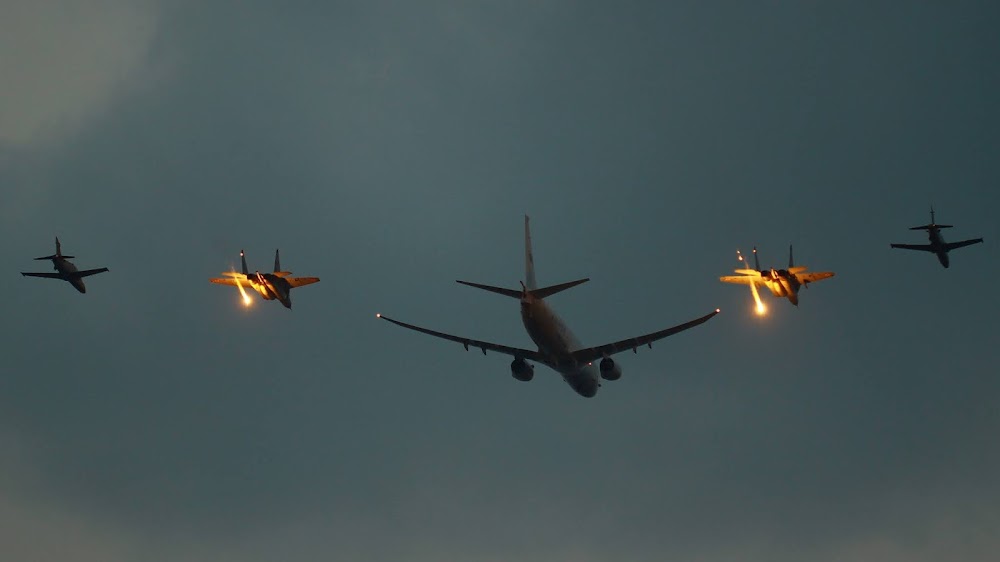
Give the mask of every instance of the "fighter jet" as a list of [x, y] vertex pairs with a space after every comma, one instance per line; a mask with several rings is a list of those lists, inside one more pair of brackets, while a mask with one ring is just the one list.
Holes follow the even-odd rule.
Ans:
[[86, 293], [86, 286], [81, 278], [109, 271], [107, 267], [103, 268], [79, 271], [75, 265], [68, 260], [75, 257], [61, 254], [61, 245], [57, 236], [55, 239], [56, 249], [56, 253], [52, 255], [42, 257], [34, 258], [36, 260], [51, 260], [57, 273], [43, 273], [21, 272], [22, 276], [56, 279], [61, 279], [68, 282], [81, 293]]
[[950, 264], [948, 252], [955, 249], [974, 244], [983, 242], [983, 238], [972, 239], [951, 243], [946, 243], [940, 233], [940, 229], [948, 228], [952, 228], [954, 225], [939, 225], [935, 223], [933, 206], [931, 209], [931, 220], [930, 224], [921, 226], [911, 227], [910, 230], [927, 230], [930, 244], [923, 245], [905, 244], [890, 244], [891, 248], [926, 251], [934, 253], [943, 267], [948, 268]]
[[[290, 292], [294, 288], [315, 283], [321, 280], [317, 277], [292, 277], [290, 271], [282, 271], [280, 266], [279, 251], [275, 251], [274, 271], [270, 273], [262, 273], [256, 270], [253, 274], [249, 273], [244, 251], [240, 251], [242, 273], [230, 272], [224, 272], [222, 278], [211, 278], [210, 282], [224, 285], [235, 286], [243, 290], [244, 285], [248, 285], [265, 300], [279, 300], [288, 310], [292, 308]], [[249, 298], [244, 294], [244, 298], [249, 302]]]
[[789, 262], [788, 269], [777, 269], [761, 270], [755, 246], [753, 252], [755, 263], [755, 269], [736, 269], [735, 272], [741, 275], [720, 277], [720, 281], [728, 283], [745, 284], [755, 284], [759, 286], [766, 286], [774, 296], [785, 297], [794, 305], [798, 306], [798, 293], [800, 288], [814, 282], [834, 276], [835, 272], [816, 272], [806, 273], [807, 266], [794, 266], [791, 244], [789, 250]]
[[600, 385], [594, 362], [600, 361], [599, 366], [600, 377], [606, 380], [618, 380], [622, 375], [621, 367], [611, 359], [612, 355], [627, 350], [637, 351], [640, 346], [652, 347], [653, 342], [704, 323], [719, 313], [718, 309], [704, 316], [677, 326], [637, 337], [595, 347], [582, 347], [571, 332], [543, 299], [588, 281], [583, 279], [541, 288], [536, 285], [528, 217], [525, 216], [525, 229], [526, 278], [520, 290], [503, 288], [462, 281], [458, 283], [518, 299], [520, 303], [522, 321], [530, 337], [537, 346], [537, 350], [511, 347], [448, 334], [397, 321], [380, 314], [375, 315], [398, 326], [462, 344], [467, 352], [470, 347], [478, 348], [485, 354], [487, 350], [514, 356], [510, 366], [512, 377], [526, 383], [534, 378], [534, 366], [528, 360], [543, 364], [558, 372], [574, 391], [585, 397], [594, 397]]

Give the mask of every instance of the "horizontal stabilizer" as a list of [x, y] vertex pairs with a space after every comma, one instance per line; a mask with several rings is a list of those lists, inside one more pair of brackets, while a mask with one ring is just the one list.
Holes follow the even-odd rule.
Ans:
[[568, 289], [589, 281], [589, 278], [586, 278], [561, 284], [535, 289], [530, 291], [531, 295], [537, 298], [542, 299]]
[[274, 271], [272, 274], [277, 277], [281, 277], [283, 278], [292, 275], [292, 271]]
[[910, 227], [909, 230], [925, 230], [938, 229], [953, 228], [953, 225], [945, 225], [930, 224], [926, 225], [913, 227]]
[[735, 269], [734, 272], [739, 274], [746, 275], [759, 275], [760, 273], [759, 271], [752, 269]]
[[287, 277], [286, 280], [289, 283], [290, 287], [294, 288], [303, 286], [319, 282], [321, 278], [315, 277]]
[[33, 259], [37, 261], [48, 260], [53, 260], [58, 258], [67, 259], [72, 259], [76, 256], [52, 254], [54, 255], [35, 258]]
[[791, 274], [796, 274], [801, 273], [809, 269], [805, 266], [795, 266], [793, 267], [789, 267], [787, 271]]
[[522, 291], [504, 288], [457, 280], [457, 283], [484, 290], [507, 296], [518, 299], [522, 298]]

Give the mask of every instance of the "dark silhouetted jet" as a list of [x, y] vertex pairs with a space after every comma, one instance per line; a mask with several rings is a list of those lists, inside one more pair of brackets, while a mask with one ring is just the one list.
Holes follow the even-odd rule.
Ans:
[[[704, 323], [719, 313], [717, 309], [706, 315], [683, 324], [648, 334], [594, 347], [582, 347], [569, 329], [543, 299], [590, 280], [583, 279], [541, 288], [536, 285], [528, 217], [525, 216], [525, 243], [526, 277], [519, 290], [496, 287], [463, 281], [459, 283], [514, 298], [520, 301], [522, 321], [530, 337], [537, 346], [537, 350], [516, 348], [452, 335], [397, 321], [380, 314], [376, 316], [399, 326], [462, 344], [467, 351], [470, 347], [479, 348], [485, 354], [487, 350], [514, 356], [510, 366], [512, 377], [526, 383], [534, 378], [534, 366], [528, 360], [543, 364], [558, 372], [574, 391], [585, 397], [594, 397], [600, 385], [598, 375], [605, 380], [618, 380], [622, 375], [621, 367], [610, 356], [628, 350], [636, 351], [641, 346], [652, 347], [653, 342]], [[599, 361], [599, 369], [593, 364]]]
[[46, 273], [20, 272], [24, 276], [66, 280], [68, 282], [81, 293], [86, 293], [86, 288], [82, 278], [100, 273], [109, 271], [107, 267], [103, 268], [79, 271], [75, 265], [68, 260], [75, 257], [71, 256], [62, 255], [61, 250], [61, 245], [57, 236], [55, 240], [56, 248], [56, 253], [52, 255], [36, 258], [34, 260], [51, 260], [57, 273]]
[[798, 293], [800, 288], [814, 282], [834, 276], [835, 272], [805, 272], [808, 267], [800, 266], [796, 267], [793, 262], [792, 245], [789, 249], [789, 265], [787, 269], [776, 269], [762, 270], [759, 264], [756, 247], [753, 251], [756, 269], [736, 269], [737, 276], [726, 276], [720, 277], [720, 281], [728, 283], [765, 285], [775, 297], [785, 297], [794, 305], [798, 306]]
[[946, 243], [940, 232], [940, 229], [948, 228], [952, 228], [954, 225], [939, 225], [935, 223], [934, 211], [931, 207], [931, 220], [930, 224], [921, 226], [911, 227], [910, 230], [927, 230], [930, 244], [921, 245], [913, 244], [890, 244], [891, 248], [926, 251], [936, 254], [939, 261], [944, 268], [948, 268], [950, 264], [948, 253], [952, 250], [974, 244], [983, 242], [983, 238], [972, 239], [950, 243]]
[[242, 273], [230, 272], [222, 273], [227, 277], [219, 278], [211, 278], [209, 282], [238, 287], [243, 295], [245, 305], [249, 304], [250, 300], [243, 288], [247, 284], [265, 300], [279, 300], [288, 310], [292, 308], [290, 292], [294, 288], [315, 283], [321, 280], [317, 277], [292, 277], [290, 271], [281, 271], [279, 253], [276, 249], [273, 273], [254, 272], [253, 274], [249, 273], [244, 253], [241, 249]]

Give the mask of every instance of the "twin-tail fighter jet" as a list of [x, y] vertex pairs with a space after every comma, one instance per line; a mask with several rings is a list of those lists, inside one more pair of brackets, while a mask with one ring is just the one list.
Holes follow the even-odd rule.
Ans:
[[86, 288], [82, 278], [85, 277], [109, 271], [106, 267], [102, 268], [85, 270], [79, 271], [75, 265], [68, 260], [75, 257], [61, 254], [61, 245], [57, 236], [55, 240], [56, 248], [56, 253], [52, 255], [35, 258], [35, 260], [51, 260], [57, 273], [45, 273], [21, 272], [22, 276], [55, 279], [60, 279], [68, 282], [81, 293], [86, 293]]
[[948, 228], [952, 228], [954, 225], [939, 225], [935, 223], [934, 211], [931, 207], [931, 220], [930, 224], [910, 228], [910, 230], [927, 230], [930, 244], [921, 245], [911, 244], [898, 244], [894, 243], [890, 244], [891, 248], [926, 251], [936, 254], [939, 261], [944, 268], [948, 268], [950, 264], [948, 252], [952, 250], [974, 244], [983, 242], [982, 238], [971, 239], [958, 242], [947, 243], [940, 233], [940, 229]]
[[520, 303], [522, 320], [528, 334], [537, 346], [537, 350], [511, 347], [452, 335], [397, 321], [380, 314], [376, 316], [399, 326], [462, 344], [467, 351], [470, 347], [479, 348], [484, 354], [489, 350], [515, 357], [510, 365], [512, 376], [519, 381], [531, 381], [534, 375], [534, 367], [529, 361], [543, 364], [558, 372], [574, 391], [585, 397], [594, 397], [600, 385], [594, 362], [599, 360], [599, 376], [606, 380], [618, 380], [622, 375], [621, 367], [611, 359], [612, 355], [627, 350], [637, 351], [640, 346], [652, 346], [653, 342], [704, 323], [719, 313], [718, 309], [704, 316], [677, 326], [645, 335], [595, 347], [582, 347], [567, 327], [546, 303], [545, 298], [588, 281], [588, 278], [540, 288], [536, 284], [528, 216], [525, 216], [525, 229], [526, 280], [522, 282], [520, 290], [503, 288], [462, 281], [458, 283], [518, 299]]
[[775, 297], [785, 297], [793, 304], [797, 306], [799, 289], [812, 283], [834, 276], [835, 272], [812, 272], [806, 273], [807, 267], [794, 265], [792, 250], [791, 244], [789, 250], [789, 264], [787, 269], [774, 269], [762, 270], [760, 267], [756, 248], [753, 249], [755, 264], [755, 269], [739, 269], [733, 270], [740, 275], [720, 277], [720, 281], [728, 283], [745, 284], [750, 284], [767, 287]]
[[225, 272], [223, 278], [211, 278], [209, 282], [238, 287], [243, 296], [245, 304], [249, 304], [250, 300], [244, 290], [244, 286], [248, 285], [265, 300], [277, 300], [290, 310], [292, 306], [290, 291], [294, 288], [315, 283], [321, 280], [317, 277], [292, 277], [290, 271], [281, 271], [279, 252], [275, 251], [274, 271], [270, 273], [262, 273], [256, 270], [252, 275], [248, 270], [244, 252], [241, 250], [242, 273], [232, 272]]

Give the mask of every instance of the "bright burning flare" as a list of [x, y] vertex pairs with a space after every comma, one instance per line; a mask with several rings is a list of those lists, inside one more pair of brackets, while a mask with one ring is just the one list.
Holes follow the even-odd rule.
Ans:
[[250, 306], [252, 302], [251, 297], [247, 293], [242, 284], [239, 276], [234, 275], [235, 281], [243, 300], [244, 306]]
[[[752, 295], [756, 304], [755, 311], [757, 315], [764, 315], [766, 312], [766, 308], [760, 298], [757, 288], [756, 283], [751, 282], [749, 284]], [[744, 265], [745, 269], [751, 269], [742, 255], [738, 250], [737, 252], [738, 258]]]

